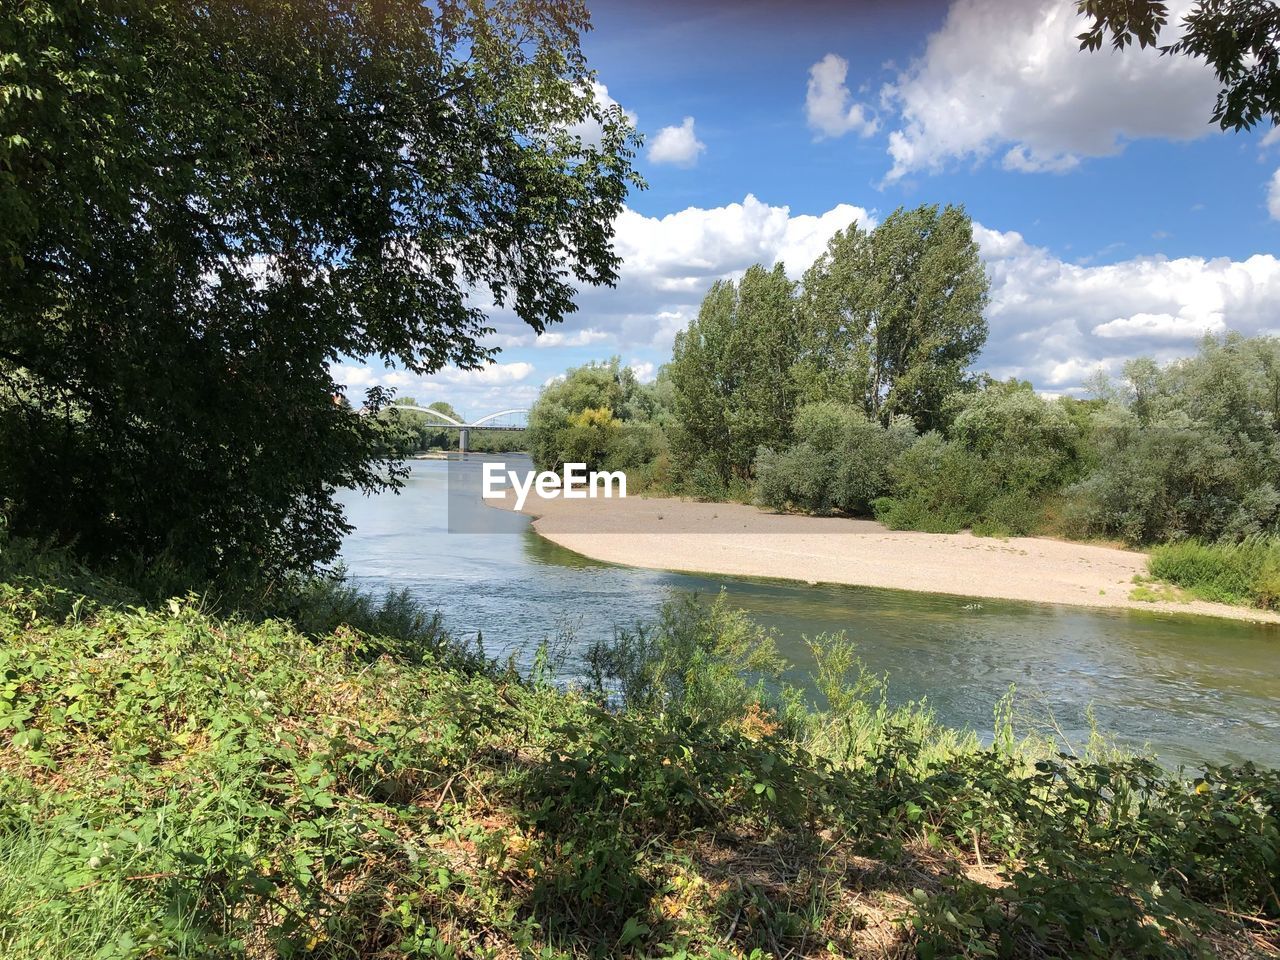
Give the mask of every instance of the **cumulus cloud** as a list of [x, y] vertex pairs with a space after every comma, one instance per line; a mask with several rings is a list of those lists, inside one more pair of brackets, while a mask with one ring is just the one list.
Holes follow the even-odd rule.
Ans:
[[462, 370], [454, 368], [447, 368], [432, 376], [445, 383], [467, 385], [477, 384], [482, 385], [502, 385], [514, 383], [524, 380], [533, 373], [534, 367], [531, 363], [520, 361], [507, 363], [494, 363], [475, 370]]
[[[1022, 172], [1062, 171], [1077, 165], [1081, 158], [1115, 154], [1127, 140], [1148, 137], [1187, 140], [1211, 133], [1208, 122], [1218, 85], [1210, 69], [1197, 59], [1161, 56], [1154, 49], [1083, 53], [1076, 38], [1085, 25], [1072, 4], [1056, 0], [955, 0], [942, 27], [928, 39], [924, 54], [881, 93], [885, 106], [900, 113], [898, 125], [889, 135], [890, 181], [916, 171], [938, 170], [951, 162], [986, 158], [999, 152], [1004, 168]], [[1191, 0], [1176, 0], [1170, 4], [1170, 22], [1178, 23]]]
[[603, 331], [592, 328], [589, 328], [570, 333], [559, 331], [547, 331], [537, 336], [533, 346], [540, 348], [571, 347], [581, 347], [609, 339], [609, 335]]
[[[842, 203], [818, 215], [794, 214], [788, 207], [770, 205], [749, 194], [742, 202], [711, 208], [693, 207], [660, 217], [648, 216], [627, 208], [616, 219], [614, 246], [622, 261], [616, 286], [583, 288], [576, 298], [581, 327], [554, 328], [538, 338], [509, 310], [489, 310], [491, 325], [497, 329], [485, 342], [509, 351], [541, 346], [535, 361], [542, 378], [575, 360], [558, 357], [554, 348], [591, 346], [603, 357], [624, 352], [641, 363], [666, 360], [676, 333], [688, 324], [710, 286], [717, 280], [740, 277], [754, 262], [772, 266], [781, 261], [795, 280], [823, 250], [833, 233], [855, 222], [871, 228], [876, 221], [865, 208]], [[413, 385], [402, 391], [412, 396], [423, 389]], [[447, 384], [452, 396], [461, 388]], [[501, 359], [526, 359], [506, 354]]]
[[829, 53], [810, 67], [805, 106], [808, 125], [822, 137], [839, 137], [852, 132], [864, 137], [872, 135], [879, 125], [863, 104], [854, 101], [846, 82], [849, 64], [845, 59], [833, 53]]
[[633, 360], [628, 365], [638, 380], [642, 383], [648, 383], [653, 381], [656, 377], [656, 364], [652, 362], [646, 361]]
[[1222, 314], [1216, 312], [1205, 315], [1173, 315], [1166, 313], [1155, 314], [1139, 312], [1130, 316], [1117, 318], [1094, 327], [1092, 332], [1095, 336], [1107, 339], [1143, 338], [1154, 341], [1160, 341], [1198, 339], [1208, 333], [1220, 333], [1226, 328]]
[[821, 253], [832, 234], [854, 222], [873, 227], [875, 221], [866, 209], [842, 203], [820, 215], [793, 214], [788, 207], [768, 205], [750, 194], [741, 202], [713, 208], [691, 208], [656, 218], [626, 208], [615, 223], [615, 249], [623, 261], [616, 289], [585, 289], [578, 298], [582, 313], [592, 319], [592, 326], [611, 335], [611, 345], [623, 348], [650, 347], [665, 354], [676, 332], [686, 326], [713, 282], [738, 277], [753, 263], [783, 264], [794, 279]]
[[[1056, 392], [1076, 391], [1097, 368], [1117, 373], [1126, 360], [1142, 354], [1166, 360], [1192, 352], [1203, 333], [1235, 328], [1247, 334], [1280, 333], [1280, 317], [1272, 306], [1280, 301], [1280, 258], [1261, 254], [1243, 260], [1143, 257], [1106, 264], [1073, 263], [1027, 241], [1021, 234], [978, 226], [974, 233], [991, 279], [990, 338], [977, 367], [1001, 378], [1014, 376], [1031, 380], [1039, 389]], [[748, 195], [742, 202], [711, 208], [690, 208], [656, 218], [625, 208], [615, 223], [615, 247], [622, 260], [616, 288], [587, 288], [578, 295], [579, 312], [590, 324], [544, 334], [536, 358], [516, 356], [477, 372], [447, 370], [428, 378], [412, 378], [401, 371], [351, 364], [335, 368], [335, 378], [357, 394], [375, 382], [398, 387], [402, 395], [427, 401], [445, 398], [467, 413], [481, 414], [531, 402], [542, 382], [572, 362], [553, 348], [597, 346], [601, 357], [622, 352], [642, 379], [648, 379], [668, 356], [675, 333], [688, 325], [713, 281], [740, 277], [752, 263], [785, 264], [788, 275], [797, 280], [836, 231], [856, 222], [869, 229], [877, 222], [866, 208], [843, 204], [817, 215], [795, 213]], [[528, 328], [508, 311], [493, 314], [498, 336], [527, 349], [536, 342]]]
[[1280, 260], [1270, 255], [1256, 255], [1241, 261], [1226, 259], [1142, 257], [1105, 265], [1086, 266], [1062, 261], [1043, 248], [1028, 244], [1020, 234], [975, 227], [975, 235], [992, 281], [991, 302], [987, 312], [991, 334], [979, 367], [1001, 378], [1012, 376], [1028, 379], [1043, 390], [1078, 389], [1089, 374], [1100, 368], [1116, 374], [1127, 359], [1144, 354], [1167, 360], [1190, 353], [1204, 334], [1233, 329], [1249, 334], [1280, 333], [1280, 318], [1271, 306], [1280, 299]]
[[[591, 117], [582, 122], [568, 128], [569, 132], [580, 138], [585, 145], [599, 147], [603, 137], [603, 126]], [[619, 103], [609, 95], [607, 86], [597, 81], [592, 81], [591, 86], [592, 93], [597, 104], [601, 109], [606, 110], [612, 107], [621, 107]], [[633, 112], [624, 108], [623, 113], [633, 127], [637, 124], [637, 115]]]
[[522, 361], [495, 363], [478, 370], [463, 370], [447, 368], [429, 376], [420, 376], [376, 362], [337, 364], [331, 367], [331, 374], [353, 403], [360, 404], [365, 390], [376, 385], [395, 389], [399, 396], [415, 398], [421, 404], [445, 399], [466, 415], [477, 417], [498, 409], [526, 405], [535, 399], [538, 391], [535, 385], [525, 382], [535, 372], [534, 364]]
[[1277, 169], [1270, 180], [1268, 194], [1268, 211], [1273, 219], [1280, 220], [1280, 169]]
[[693, 167], [706, 148], [704, 143], [697, 139], [694, 117], [686, 116], [680, 126], [664, 126], [655, 136], [648, 152], [649, 161], [656, 164], [668, 164], [685, 167]]

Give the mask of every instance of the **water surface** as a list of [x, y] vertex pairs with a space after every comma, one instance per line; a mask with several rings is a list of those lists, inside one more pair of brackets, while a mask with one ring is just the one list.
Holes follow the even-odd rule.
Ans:
[[[811, 586], [725, 577], [690, 576], [600, 564], [554, 545], [533, 533], [526, 518], [449, 497], [445, 461], [414, 461], [403, 492], [366, 498], [350, 491], [342, 496], [355, 530], [344, 544], [343, 557], [353, 578], [371, 589], [403, 588], [442, 613], [449, 629], [459, 636], [482, 632], [490, 654], [514, 654], [527, 665], [538, 642], [568, 629], [578, 646], [612, 634], [614, 627], [649, 620], [673, 589], [713, 594], [723, 589], [758, 621], [775, 628], [794, 683], [804, 683], [811, 663], [803, 637], [842, 630], [858, 641], [862, 658], [872, 671], [888, 674], [891, 700], [928, 700], [943, 723], [990, 733], [993, 705], [1014, 684], [1023, 710], [1045, 723], [1050, 718], [1073, 742], [1087, 739], [1086, 710], [1091, 706], [1101, 728], [1128, 745], [1150, 747], [1169, 764], [1253, 760], [1280, 767], [1280, 627], [1138, 611], [1110, 611], [840, 586]], [[473, 510], [490, 533], [448, 533], [448, 510]]]

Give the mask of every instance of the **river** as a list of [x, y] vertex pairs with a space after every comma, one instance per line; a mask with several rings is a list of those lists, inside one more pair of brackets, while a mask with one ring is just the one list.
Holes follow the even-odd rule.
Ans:
[[[891, 701], [927, 700], [943, 723], [990, 735], [993, 705], [1014, 684], [1020, 711], [1037, 724], [1052, 722], [1073, 742], [1088, 739], [1087, 709], [1091, 707], [1100, 728], [1126, 745], [1149, 748], [1169, 765], [1247, 760], [1280, 767], [1280, 627], [1135, 611], [1110, 611], [840, 586], [813, 586], [722, 577], [690, 576], [600, 564], [545, 541], [531, 530], [527, 518], [474, 504], [449, 503], [445, 461], [413, 461], [403, 491], [369, 498], [347, 491], [341, 497], [354, 530], [344, 544], [343, 559], [353, 580], [372, 590], [403, 589], [442, 613], [450, 631], [462, 637], [482, 631], [488, 653], [529, 662], [540, 640], [568, 631], [578, 647], [621, 626], [651, 619], [672, 590], [713, 595], [723, 589], [758, 621], [776, 629], [792, 683], [805, 684], [811, 663], [803, 637], [841, 630], [856, 640], [867, 668], [888, 677]], [[475, 510], [468, 527], [480, 523], [492, 533], [448, 533], [448, 509]]]

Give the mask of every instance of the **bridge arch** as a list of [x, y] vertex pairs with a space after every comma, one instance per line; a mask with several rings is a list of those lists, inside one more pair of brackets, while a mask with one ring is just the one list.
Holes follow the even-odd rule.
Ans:
[[415, 405], [397, 404], [390, 404], [383, 408], [383, 410], [413, 412], [435, 416], [446, 422], [444, 425], [456, 427], [461, 427], [468, 426], [454, 419], [441, 411], [431, 408], [420, 407]]
[[502, 417], [529, 413], [528, 408], [512, 408], [492, 413], [478, 419], [471, 423], [463, 423], [436, 409], [414, 405], [398, 404], [390, 404], [382, 408], [383, 411], [391, 411], [414, 412], [434, 417], [441, 421], [434, 425], [449, 429], [457, 429], [459, 433], [459, 452], [464, 453], [468, 452], [469, 431], [473, 429], [508, 430], [517, 430], [525, 428], [512, 426], [489, 426], [491, 422]]

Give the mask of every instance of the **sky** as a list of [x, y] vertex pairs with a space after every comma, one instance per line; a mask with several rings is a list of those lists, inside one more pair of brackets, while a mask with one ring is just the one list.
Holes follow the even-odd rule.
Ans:
[[[1218, 85], [1203, 62], [1142, 51], [1085, 53], [1073, 38], [1085, 28], [1072, 0], [793, 0], [787, 3], [713, 0], [588, 0], [594, 26], [582, 45], [597, 75], [596, 97], [622, 105], [646, 139], [636, 163], [649, 188], [632, 194], [615, 225], [615, 248], [623, 260], [617, 287], [583, 290], [576, 313], [538, 338], [506, 312], [493, 312], [498, 360], [483, 371], [444, 370], [428, 378], [351, 363], [336, 368], [335, 377], [354, 391], [380, 382], [424, 403], [445, 399], [470, 418], [532, 403], [542, 385], [580, 363], [617, 357], [651, 380], [713, 281], [740, 276], [752, 263], [782, 264], [797, 280], [834, 232], [856, 221], [870, 228], [899, 206], [964, 204], [991, 280], [990, 337], [975, 369], [1029, 380], [1045, 394], [1078, 393], [1097, 370], [1119, 375], [1126, 360], [1145, 354], [1165, 361], [1192, 353], [1205, 332], [1280, 333], [1280, 129], [1227, 134], [1208, 123]], [[1171, 25], [1189, 3], [1173, 0]]]

